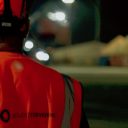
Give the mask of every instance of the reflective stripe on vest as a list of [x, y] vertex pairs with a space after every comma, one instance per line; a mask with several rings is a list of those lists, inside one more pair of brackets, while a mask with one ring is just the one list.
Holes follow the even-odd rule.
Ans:
[[66, 87], [65, 85], [65, 105], [64, 116], [63, 117], [62, 124], [61, 128], [70, 128], [70, 124], [73, 110], [74, 110], [74, 90], [72, 80], [70, 79], [71, 78], [65, 75], [63, 75]]

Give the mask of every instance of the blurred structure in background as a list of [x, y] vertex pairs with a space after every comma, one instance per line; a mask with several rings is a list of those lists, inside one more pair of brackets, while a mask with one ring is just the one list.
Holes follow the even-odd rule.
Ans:
[[106, 45], [102, 43], [97, 41], [91, 41], [89, 42], [78, 44], [72, 45], [68, 47], [64, 47], [57, 49], [53, 50], [52, 55], [53, 60], [53, 64], [57, 64], [62, 65], [66, 64], [67, 66], [67, 64], [77, 66], [98, 66], [99, 64], [99, 59], [101, 55], [101, 52], [102, 48]]
[[[98, 40], [100, 37], [100, 15], [99, 8], [100, 4], [99, 0], [88, 0], [84, 1], [82, 0], [78, 1], [72, 0], [65, 1], [67, 0], [61, 0], [49, 1], [51, 0], [44, 1], [38, 0], [32, 10], [32, 12], [30, 16], [31, 26], [30, 32], [28, 36], [28, 40], [32, 40], [34, 46], [25, 52], [27, 55], [34, 56], [33, 54], [35, 54], [34, 52], [36, 48], [43, 49], [49, 54], [53, 54], [53, 50], [55, 53], [55, 50], [59, 50], [59, 48], [66, 47], [70, 46], [71, 47], [75, 44], [80, 44], [85, 43], [85, 44], [90, 41]], [[53, 60], [52, 56], [50, 56], [49, 59]], [[82, 51], [81, 55], [85, 55]], [[49, 61], [47, 64], [52, 61], [47, 60]], [[42, 61], [41, 63], [46, 63]]]
[[[39, 0], [36, 1], [31, 13], [30, 17], [31, 23], [31, 28], [30, 32], [28, 36], [28, 42], [29, 40], [34, 43], [29, 43], [30, 47], [26, 48], [26, 42], [24, 48], [26, 54], [31, 56], [35, 59], [41, 63], [46, 64], [69, 64], [91, 66], [118, 66], [123, 65], [121, 66], [127, 65], [127, 54], [121, 53], [126, 51], [127, 47], [125, 45], [128, 43], [118, 43], [121, 42], [128, 42], [124, 40], [127, 35], [128, 31], [126, 30], [127, 26], [126, 22], [123, 22], [126, 14], [125, 7], [125, 2], [120, 4], [119, 2], [114, 3], [114, 1], [86, 0], [54, 0], [56, 1], [48, 0]], [[47, 59], [39, 59], [34, 55], [39, 51], [45, 51], [47, 55]], [[120, 59], [119, 58], [123, 58], [125, 64], [121, 64]], [[120, 64], [115, 64], [112, 62], [120, 63]], [[113, 45], [114, 44], [114, 48], [111, 48]], [[44, 57], [44, 54], [40, 54], [43, 56]], [[113, 53], [113, 55], [108, 55]], [[120, 10], [118, 9], [120, 6]], [[114, 7], [114, 11], [112, 10]], [[118, 57], [117, 56], [118, 53]]]
[[101, 55], [104, 59], [104, 57], [107, 58], [107, 59], [109, 63], [107, 64], [104, 63], [104, 66], [117, 66], [121, 67], [128, 66], [128, 37], [126, 36], [118, 35], [118, 36], [108, 42], [108, 43], [101, 51]]

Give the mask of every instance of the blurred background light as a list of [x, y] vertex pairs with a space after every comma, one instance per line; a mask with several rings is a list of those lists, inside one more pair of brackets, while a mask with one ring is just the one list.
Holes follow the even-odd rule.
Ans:
[[27, 40], [24, 44], [24, 49], [25, 51], [29, 51], [34, 47], [34, 43], [30, 40]]
[[38, 59], [40, 61], [48, 61], [50, 57], [49, 57], [48, 53], [45, 52], [41, 50], [39, 52], [38, 50], [35, 54], [36, 59]]
[[55, 21], [56, 21], [56, 18], [54, 13], [50, 12], [49, 11], [47, 15], [50, 20]]
[[56, 12], [55, 11], [55, 16], [57, 21], [64, 21], [66, 18], [66, 16], [64, 12], [58, 12], [60, 11]]
[[63, 3], [68, 4], [72, 4], [76, 1], [74, 0], [62, 0]]
[[54, 13], [50, 12], [47, 14], [48, 18], [53, 21], [61, 21], [59, 22], [64, 21], [66, 20], [66, 14], [64, 12], [58, 11]]

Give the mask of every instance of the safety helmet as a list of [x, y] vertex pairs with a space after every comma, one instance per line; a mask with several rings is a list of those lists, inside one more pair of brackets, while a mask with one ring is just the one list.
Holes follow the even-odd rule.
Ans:
[[5, 36], [14, 34], [17, 35], [19, 34], [23, 36], [27, 36], [26, 35], [28, 31], [29, 21], [28, 15], [29, 11], [28, 12], [29, 8], [29, 0], [0, 0], [0, 36], [5, 35]]

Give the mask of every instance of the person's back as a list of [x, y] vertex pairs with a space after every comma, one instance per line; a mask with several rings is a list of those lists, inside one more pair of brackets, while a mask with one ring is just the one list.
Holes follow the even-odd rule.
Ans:
[[[4, 52], [0, 52], [0, 104], [0, 108], [1, 112], [5, 110], [9, 112], [10, 116], [4, 117], [4, 114], [8, 114], [5, 112], [3, 115], [0, 121], [0, 125], [1, 125], [5, 126], [1, 128], [10, 128], [8, 127], [19, 128], [29, 128], [27, 127], [33, 128], [37, 127], [38, 128], [61, 128], [62, 126], [63, 117], [65, 109], [65, 90], [64, 81], [62, 75], [55, 71], [39, 64], [26, 57], [16, 53]], [[72, 128], [79, 128], [80, 123], [80, 119], [81, 113], [81, 97], [79, 94], [79, 97], [75, 98], [74, 102], [76, 107], [74, 107], [74, 112], [72, 120], [77, 120], [72, 124], [71, 122]], [[77, 84], [73, 87], [75, 88], [75, 93], [81, 93], [81, 88]]]
[[[15, 6], [12, 6], [15, 3], [15, 0], [4, 0], [0, 2], [0, 128], [80, 128], [81, 120], [84, 122], [82, 119], [82, 91], [80, 83], [78, 81], [63, 75], [54, 70], [40, 64], [27, 57], [21, 53], [22, 49], [22, 43], [24, 38], [27, 33], [28, 29], [28, 21], [27, 17], [20, 19], [12, 15], [12, 12], [15, 10], [9, 11]], [[24, 0], [18, 0], [17, 3], [19, 2], [20, 4], [16, 4], [16, 9], [21, 3], [21, 5], [26, 5]], [[88, 127], [88, 123], [81, 127], [87, 126]], [[22, 6], [22, 11], [26, 8]], [[14, 25], [16, 21], [16, 26]], [[5, 12], [2, 14], [1, 12]]]

